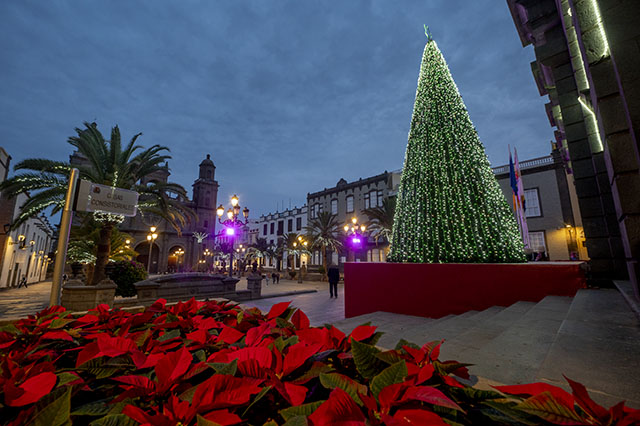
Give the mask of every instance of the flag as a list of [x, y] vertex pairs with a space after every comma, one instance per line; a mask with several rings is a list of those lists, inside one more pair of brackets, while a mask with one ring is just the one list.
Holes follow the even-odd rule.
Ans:
[[514, 146], [514, 154], [515, 160], [514, 173], [516, 180], [516, 185], [517, 189], [516, 196], [518, 203], [518, 214], [520, 217], [520, 223], [524, 246], [526, 249], [530, 246], [529, 242], [528, 229], [526, 221], [526, 214], [525, 216], [526, 208], [525, 197], [523, 185], [517, 152], [517, 150]]

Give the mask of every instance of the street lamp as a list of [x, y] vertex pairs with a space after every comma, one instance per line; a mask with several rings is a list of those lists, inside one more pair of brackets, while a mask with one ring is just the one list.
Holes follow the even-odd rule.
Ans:
[[[297, 239], [298, 240], [293, 242], [294, 254], [294, 263], [293, 268], [295, 271], [296, 258], [298, 254], [298, 251], [300, 251], [300, 260], [302, 264], [302, 250], [306, 251], [308, 244], [308, 242], [300, 235], [298, 235]], [[302, 267], [299, 268], [298, 279], [298, 283], [302, 283]], [[299, 250], [297, 249], [298, 245], [302, 246]]]
[[344, 228], [343, 228], [348, 239], [348, 244], [353, 248], [350, 251], [350, 261], [354, 261], [355, 255], [355, 251], [363, 246], [363, 242], [365, 238], [364, 231], [365, 233], [366, 227], [364, 224], [358, 225], [358, 221], [356, 217], [351, 218], [351, 224], [345, 224]]
[[239, 198], [234, 194], [231, 198], [231, 203], [232, 207], [227, 210], [227, 219], [223, 221], [222, 218], [225, 212], [225, 207], [221, 204], [217, 209], [218, 222], [226, 227], [225, 229], [220, 235], [226, 236], [230, 241], [229, 254], [230, 257], [229, 262], [229, 277], [232, 277], [233, 273], [233, 242], [237, 233], [236, 230], [240, 230], [242, 226], [248, 223], [249, 210], [246, 206], [242, 211], [244, 220], [238, 218], [240, 211]]
[[148, 266], [147, 268], [148, 274], [150, 274], [150, 270], [152, 254], [153, 247], [154, 241], [158, 238], [158, 234], [155, 232], [157, 228], [155, 226], [151, 226], [150, 229], [150, 234], [147, 235], [147, 241], [148, 239], [150, 245], [149, 250]]
[[184, 249], [180, 248], [174, 252], [175, 257], [176, 255], [177, 260], [177, 264], [178, 272], [180, 271], [180, 255], [181, 257], [184, 253]]

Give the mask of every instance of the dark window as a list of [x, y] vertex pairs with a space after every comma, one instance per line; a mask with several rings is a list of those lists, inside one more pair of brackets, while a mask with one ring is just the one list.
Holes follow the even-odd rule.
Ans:
[[287, 228], [288, 231], [286, 232], [292, 232], [293, 230], [293, 221], [292, 219], [288, 219]]
[[351, 195], [346, 197], [346, 211], [347, 213], [351, 213], [354, 212], [354, 197]]
[[204, 222], [204, 227], [207, 228], [208, 226], [208, 222], [206, 219]]
[[284, 231], [284, 222], [285, 221], [281, 220], [279, 221], [278, 222], [277, 235], [283, 235]]
[[273, 221], [270, 225], [270, 234], [274, 234], [274, 230], [275, 224]]
[[300, 217], [296, 218], [296, 230], [299, 231], [301, 230], [302, 226], [302, 219], [303, 218]]
[[264, 224], [263, 229], [263, 234], [266, 235], [267, 235], [267, 224]]

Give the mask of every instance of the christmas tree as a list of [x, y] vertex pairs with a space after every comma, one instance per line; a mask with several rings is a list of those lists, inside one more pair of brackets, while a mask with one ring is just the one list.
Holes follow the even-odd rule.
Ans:
[[501, 263], [526, 261], [521, 237], [509, 206], [495, 178], [486, 154], [442, 54], [434, 40], [429, 36], [424, 50], [403, 170], [397, 200], [390, 252], [387, 261], [394, 262], [441, 263]]

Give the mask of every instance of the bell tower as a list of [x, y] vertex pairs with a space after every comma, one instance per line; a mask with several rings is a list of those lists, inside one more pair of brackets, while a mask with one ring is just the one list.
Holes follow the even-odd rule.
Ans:
[[213, 234], [215, 230], [216, 211], [215, 211], [217, 203], [218, 183], [215, 179], [215, 166], [208, 153], [206, 157], [199, 165], [199, 177], [193, 182], [193, 202], [198, 218], [198, 223], [196, 229]]

